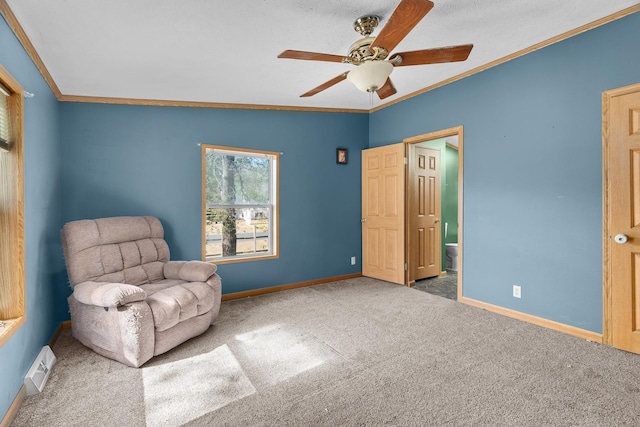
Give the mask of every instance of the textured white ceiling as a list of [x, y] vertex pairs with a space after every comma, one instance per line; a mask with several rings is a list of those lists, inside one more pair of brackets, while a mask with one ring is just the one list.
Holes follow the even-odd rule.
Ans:
[[[287, 49], [346, 55], [350, 44], [362, 37], [351, 28], [355, 19], [368, 13], [382, 16], [381, 28], [400, 0], [112, 0], [6, 0], [63, 95], [292, 106], [368, 109], [383, 104], [374, 94], [373, 100], [346, 80], [310, 98], [299, 98], [300, 94], [350, 69], [348, 64], [278, 59], [276, 55]], [[468, 60], [462, 63], [440, 64], [396, 68], [391, 76], [399, 93], [383, 101], [388, 102], [639, 3], [634, 0], [434, 0], [435, 7], [396, 48], [396, 52], [471, 43], [475, 45]]]

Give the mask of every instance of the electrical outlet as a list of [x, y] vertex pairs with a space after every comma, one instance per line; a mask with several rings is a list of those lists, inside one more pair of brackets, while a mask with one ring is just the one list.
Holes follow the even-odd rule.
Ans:
[[514, 285], [513, 288], [513, 297], [517, 298], [521, 298], [521, 286], [517, 285]]
[[356, 257], [354, 256], [352, 257], [351, 258], [351, 265], [355, 265], [356, 263]]

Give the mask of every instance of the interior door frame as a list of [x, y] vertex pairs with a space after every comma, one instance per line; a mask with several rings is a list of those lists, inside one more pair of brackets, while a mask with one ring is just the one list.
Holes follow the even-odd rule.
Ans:
[[[463, 126], [454, 127], [437, 131], [406, 138], [402, 141], [405, 146], [405, 159], [409, 159], [409, 145], [454, 136], [458, 136], [458, 254], [457, 297], [460, 302], [463, 294], [463, 282], [462, 278], [463, 274], [463, 172], [463, 132]], [[405, 284], [411, 287], [410, 276], [411, 266], [408, 264], [411, 262], [410, 243], [409, 212], [408, 205], [410, 196], [408, 183], [409, 179], [409, 167], [405, 167], [405, 260], [407, 268], [405, 268]]]
[[613, 345], [613, 311], [611, 295], [612, 288], [611, 275], [612, 270], [611, 245], [611, 228], [610, 220], [611, 210], [609, 190], [609, 170], [608, 166], [609, 158], [609, 151], [611, 138], [610, 133], [610, 105], [613, 98], [624, 95], [636, 92], [640, 92], [640, 83], [602, 92], [602, 112], [603, 116], [602, 129], [602, 158], [603, 165], [602, 170], [603, 188], [602, 192], [603, 196], [603, 307], [603, 326], [602, 343], [609, 345]]

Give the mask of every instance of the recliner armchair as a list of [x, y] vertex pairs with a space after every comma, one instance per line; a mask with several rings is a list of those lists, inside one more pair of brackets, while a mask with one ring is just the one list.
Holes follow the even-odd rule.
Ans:
[[169, 261], [170, 253], [164, 238], [164, 228], [156, 217], [144, 216], [140, 217], [118, 217], [76, 221], [65, 224], [62, 230], [62, 242], [69, 280], [74, 292], [68, 299], [71, 315], [73, 336], [95, 352], [133, 367], [139, 367], [154, 356], [161, 354], [206, 331], [217, 320], [221, 299], [221, 279], [216, 273], [216, 265], [200, 261]]

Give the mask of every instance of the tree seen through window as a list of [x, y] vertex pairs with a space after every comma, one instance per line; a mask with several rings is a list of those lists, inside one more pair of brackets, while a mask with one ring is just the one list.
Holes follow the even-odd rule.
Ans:
[[276, 254], [275, 241], [276, 189], [276, 171], [278, 155], [274, 153], [239, 151], [229, 148], [204, 146], [205, 201], [205, 260], [245, 259], [250, 257]]

